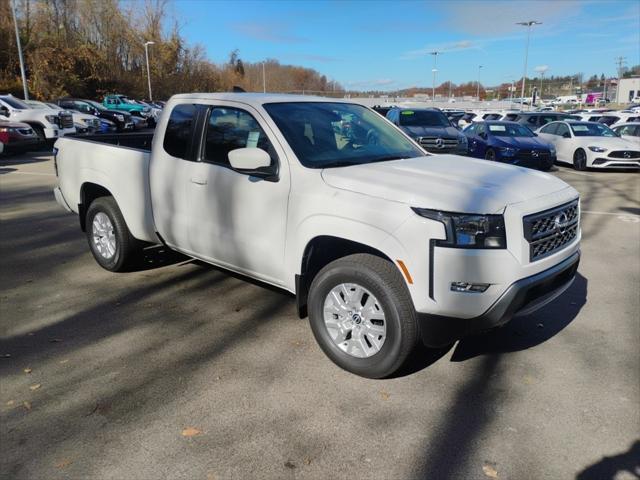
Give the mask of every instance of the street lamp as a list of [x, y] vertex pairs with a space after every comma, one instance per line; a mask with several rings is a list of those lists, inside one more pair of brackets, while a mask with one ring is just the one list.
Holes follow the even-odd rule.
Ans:
[[438, 51], [433, 51], [429, 53], [434, 57], [434, 66], [432, 70], [433, 75], [432, 84], [432, 102], [435, 102], [435, 87], [437, 68], [437, 56], [442, 54], [442, 52]]
[[16, 40], [18, 51], [20, 66], [21, 74], [23, 85], [24, 99], [29, 101], [26, 76], [23, 56], [19, 34], [19, 30], [15, 8], [15, 4], [12, 0], [11, 7], [14, 20]]
[[484, 66], [480, 65], [478, 67], [478, 71], [477, 90], [477, 101], [480, 101], [479, 93], [480, 89], [480, 72], [483, 67]]
[[146, 62], [147, 72], [148, 81], [149, 101], [153, 101], [152, 96], [151, 84], [150, 77], [150, 69], [149, 64], [148, 47], [149, 45], [153, 45], [156, 43], [152, 41], [148, 41], [144, 43], [145, 51]]
[[540, 25], [543, 23], [534, 20], [530, 20], [532, 21], [520, 22], [515, 23], [518, 25], [527, 26], [527, 39], [525, 53], [524, 72], [522, 80], [521, 93], [520, 106], [520, 110], [524, 109], [523, 108], [524, 97], [526, 76], [527, 72], [528, 54], [529, 45], [531, 28], [534, 25]]

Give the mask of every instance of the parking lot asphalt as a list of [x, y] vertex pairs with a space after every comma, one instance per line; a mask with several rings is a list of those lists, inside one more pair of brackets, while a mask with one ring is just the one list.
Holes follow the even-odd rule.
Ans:
[[292, 296], [251, 283], [207, 265], [155, 248], [146, 252], [145, 270], [118, 275], [102, 270], [92, 258], [76, 217], [59, 209], [50, 191], [55, 183], [52, 160], [48, 155], [29, 154], [0, 160], [0, 477], [8, 479], [227, 479], [231, 478], [502, 479], [635, 479], [640, 467], [640, 193], [638, 174], [624, 172], [578, 172], [562, 167], [554, 173], [582, 192], [583, 257], [578, 277], [566, 295], [531, 316], [518, 318], [499, 330], [461, 341], [448, 349], [423, 357], [399, 378], [377, 381], [360, 378], [338, 369], [320, 351], [305, 320], [297, 319]]

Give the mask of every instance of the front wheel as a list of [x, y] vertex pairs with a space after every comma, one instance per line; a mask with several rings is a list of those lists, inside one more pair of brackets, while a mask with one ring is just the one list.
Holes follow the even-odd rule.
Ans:
[[88, 209], [86, 216], [86, 234], [91, 251], [98, 264], [107, 270], [114, 272], [126, 271], [138, 260], [139, 242], [131, 235], [114, 197], [100, 197], [92, 202]]
[[574, 153], [573, 160], [573, 164], [575, 169], [581, 171], [586, 170], [587, 166], [587, 158], [586, 153], [583, 149], [579, 149]]
[[494, 150], [492, 149], [488, 149], [485, 154], [485, 159], [491, 161], [495, 161], [496, 159], [496, 154]]
[[337, 260], [324, 267], [313, 280], [309, 296], [309, 314], [312, 331], [321, 348], [332, 361], [345, 370], [367, 378], [384, 378], [396, 372], [403, 366], [418, 343], [419, 334], [416, 316], [410, 296], [398, 269], [389, 261], [367, 254], [355, 254]]

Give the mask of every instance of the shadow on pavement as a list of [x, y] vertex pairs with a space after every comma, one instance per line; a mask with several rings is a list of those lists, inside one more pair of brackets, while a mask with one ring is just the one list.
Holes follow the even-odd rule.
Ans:
[[640, 478], [640, 440], [636, 440], [628, 451], [614, 456], [605, 456], [598, 462], [586, 468], [577, 474], [576, 480], [614, 480], [618, 478], [624, 478], [618, 475], [625, 472], [631, 475], [623, 477], [626, 478]]
[[23, 153], [13, 153], [6, 156], [0, 157], [0, 164], [3, 166], [7, 166], [22, 165], [46, 162], [50, 160], [51, 152], [47, 151], [41, 151], [43, 152]]
[[463, 361], [481, 355], [512, 352], [525, 350], [545, 342], [560, 332], [574, 320], [586, 302], [588, 280], [578, 272], [572, 286], [560, 297], [540, 310], [530, 315], [520, 317], [516, 317], [503, 327], [461, 340], [458, 344], [452, 356], [451, 361]]

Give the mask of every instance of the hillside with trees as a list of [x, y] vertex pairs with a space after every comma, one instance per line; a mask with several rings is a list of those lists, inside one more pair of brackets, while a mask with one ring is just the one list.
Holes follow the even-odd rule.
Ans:
[[[230, 52], [228, 61], [223, 64], [216, 64], [208, 60], [201, 45], [189, 43], [180, 32], [177, 21], [168, 15], [168, 0], [150, 0], [135, 2], [120, 2], [116, 0], [15, 0], [21, 41], [25, 59], [30, 97], [38, 99], [49, 99], [67, 95], [100, 99], [105, 93], [118, 92], [141, 98], [147, 97], [147, 87], [144, 42], [155, 41], [149, 52], [154, 98], [165, 99], [175, 93], [201, 91], [230, 91], [233, 86], [240, 86], [248, 91], [263, 91], [262, 64], [243, 62], [238, 51]], [[317, 93], [339, 91], [343, 88], [313, 69], [281, 64], [275, 59], [264, 61], [267, 91], [278, 92], [313, 91]], [[8, 92], [22, 96], [22, 87], [13, 20], [9, 0], [0, 0], [0, 92]]]

